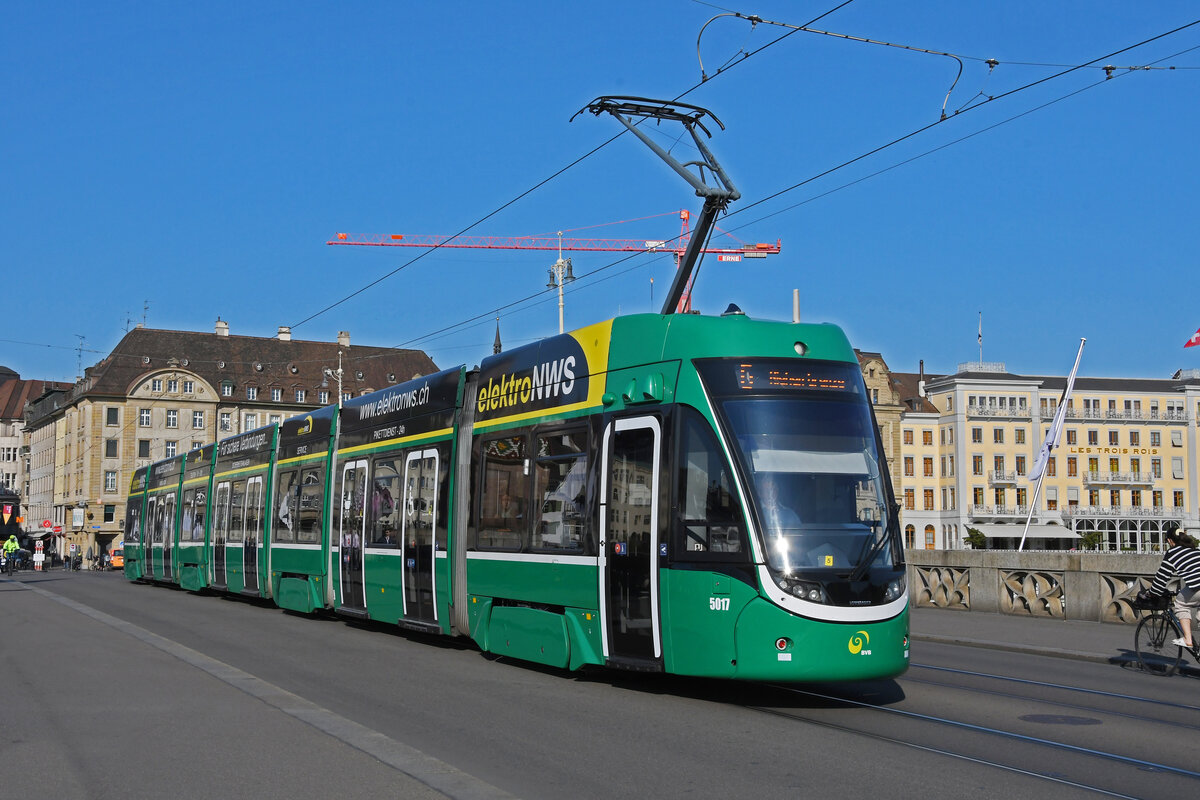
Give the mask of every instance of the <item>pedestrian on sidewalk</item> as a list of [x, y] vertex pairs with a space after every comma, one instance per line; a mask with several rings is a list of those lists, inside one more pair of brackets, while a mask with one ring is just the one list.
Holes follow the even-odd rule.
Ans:
[[1175, 530], [1165, 533], [1168, 547], [1151, 585], [1151, 593], [1164, 596], [1175, 586], [1178, 590], [1174, 603], [1183, 636], [1175, 640], [1172, 644], [1191, 649], [1193, 645], [1193, 617], [1200, 625], [1200, 552], [1197, 548], [1197, 540], [1182, 530]]

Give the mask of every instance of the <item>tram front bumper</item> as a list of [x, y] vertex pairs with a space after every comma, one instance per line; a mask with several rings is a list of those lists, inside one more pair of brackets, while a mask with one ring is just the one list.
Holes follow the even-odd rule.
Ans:
[[907, 670], [909, 661], [908, 610], [890, 619], [870, 622], [843, 623], [800, 617], [772, 604], [762, 597], [750, 603], [739, 617], [736, 630], [737, 661], [735, 677], [747, 680], [813, 682], [867, 680], [895, 677]]

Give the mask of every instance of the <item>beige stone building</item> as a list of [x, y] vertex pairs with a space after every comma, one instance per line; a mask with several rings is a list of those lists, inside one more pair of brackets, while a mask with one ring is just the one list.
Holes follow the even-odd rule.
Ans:
[[39, 469], [33, 495], [39, 511], [65, 532], [55, 544], [107, 549], [122, 534], [124, 507], [131, 475], [138, 467], [338, 401], [339, 386], [345, 399], [438, 370], [430, 358], [420, 351], [351, 345], [348, 332], [340, 334], [336, 342], [295, 341], [286, 327], [272, 338], [231, 335], [228, 323], [218, 319], [213, 334], [137, 328], [128, 332], [108, 357], [86, 370], [83, 378], [55, 403], [32, 406], [28, 422], [31, 458]]
[[25, 531], [39, 530], [42, 517], [30, 512], [29, 501], [35, 463], [31, 455], [30, 434], [26, 427], [25, 410], [28, 404], [47, 394], [64, 392], [71, 385], [37, 379], [23, 379], [13, 370], [0, 366], [0, 486], [16, 494], [19, 500], [21, 522], [20, 527]]
[[[962, 549], [969, 529], [981, 532], [995, 549], [1015, 547], [1030, 521], [1026, 549], [1070, 549], [1087, 533], [1099, 533], [1100, 550], [1114, 552], [1155, 552], [1162, 547], [1164, 531], [1176, 525], [1194, 529], [1200, 521], [1197, 453], [1200, 448], [1200, 371], [1184, 371], [1168, 379], [1078, 377], [1067, 407], [1062, 440], [1049, 461], [1040, 492], [1031, 472], [1066, 384], [1066, 376], [1025, 376], [1007, 372], [1003, 364], [967, 363], [954, 374], [926, 377], [923, 396], [901, 412], [900, 457], [896, 470], [907, 547]], [[919, 382], [915, 375], [891, 375], [899, 395], [908, 396], [903, 384]]]

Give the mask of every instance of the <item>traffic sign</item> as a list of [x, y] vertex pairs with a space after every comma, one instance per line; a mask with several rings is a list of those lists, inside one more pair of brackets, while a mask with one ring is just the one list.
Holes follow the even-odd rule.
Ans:
[[49, 520], [44, 520], [41, 524], [43, 528], [51, 528], [53, 523]]
[[53, 530], [54, 533], [61, 533], [62, 531], [62, 527], [60, 526], [54, 526], [52, 530]]

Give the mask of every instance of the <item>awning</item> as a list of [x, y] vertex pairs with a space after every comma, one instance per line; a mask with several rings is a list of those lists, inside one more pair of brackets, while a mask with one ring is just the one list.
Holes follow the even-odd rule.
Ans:
[[1080, 539], [1079, 535], [1064, 526], [1059, 525], [1031, 524], [1026, 535], [1024, 531], [1025, 526], [1021, 524], [980, 524], [971, 526], [979, 530], [988, 538], [1013, 538], [1020, 539], [1024, 534], [1027, 538], [1048, 539]]

